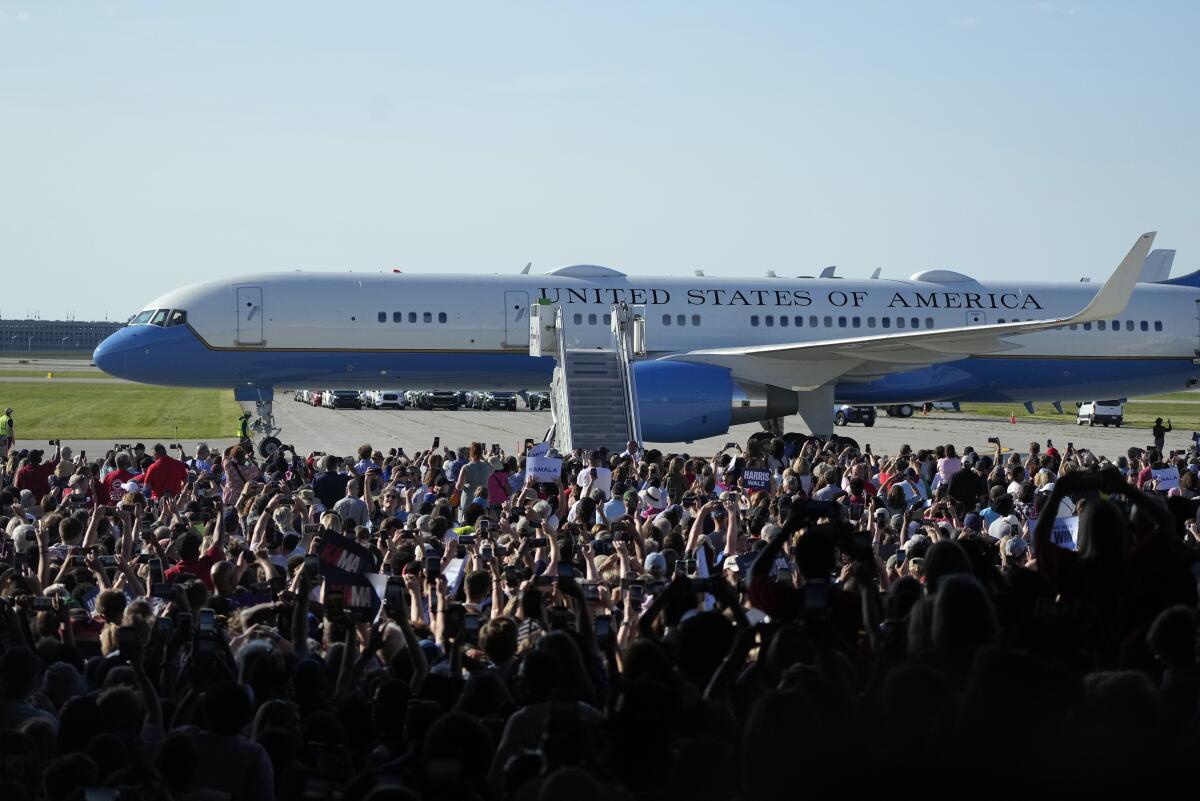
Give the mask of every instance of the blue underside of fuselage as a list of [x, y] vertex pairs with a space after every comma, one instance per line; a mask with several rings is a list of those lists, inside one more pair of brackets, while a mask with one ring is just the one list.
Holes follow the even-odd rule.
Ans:
[[[168, 328], [143, 325], [124, 328], [101, 343], [94, 355], [95, 364], [111, 375], [142, 383], [205, 387], [347, 388], [540, 389], [548, 386], [555, 360], [530, 356], [525, 351], [495, 352], [260, 350], [253, 349], [217, 350], [205, 346], [187, 326]], [[986, 402], [1075, 400], [1143, 395], [1184, 389], [1200, 376], [1200, 369], [1189, 358], [1147, 359], [971, 357], [946, 364], [924, 367], [863, 382], [840, 382], [835, 390], [836, 401], [859, 404], [879, 404], [933, 400]]]

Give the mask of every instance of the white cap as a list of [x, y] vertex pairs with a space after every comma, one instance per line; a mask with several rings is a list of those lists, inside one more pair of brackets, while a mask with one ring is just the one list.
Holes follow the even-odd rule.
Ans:
[[1021, 524], [1019, 519], [1014, 515], [1011, 514], [1006, 517], [999, 518], [989, 526], [988, 533], [991, 538], [998, 540], [1011, 533], [1012, 527], [1016, 527], [1019, 531]]
[[121, 484], [121, 489], [122, 489], [128, 492], [132, 492], [136, 493], [141, 491], [141, 486], [135, 481], [129, 481]]

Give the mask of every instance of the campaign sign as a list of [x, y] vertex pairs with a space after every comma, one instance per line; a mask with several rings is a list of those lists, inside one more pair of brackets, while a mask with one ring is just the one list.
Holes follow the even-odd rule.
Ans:
[[1078, 528], [1079, 518], [1075, 516], [1056, 518], [1053, 525], [1050, 536], [1051, 542], [1060, 547], [1070, 550], [1076, 550], [1077, 546]]
[[746, 469], [742, 471], [741, 483], [743, 488], [749, 490], [765, 490], [770, 488], [771, 484], [771, 472], [766, 469]]
[[354, 540], [331, 532], [324, 532], [321, 536], [321, 543], [318, 553], [320, 574], [324, 581], [323, 595], [327, 596], [331, 592], [341, 592], [345, 608], [358, 619], [372, 620], [378, 613], [382, 601], [370, 579], [370, 575], [376, 573], [378, 568], [374, 554]]
[[526, 470], [527, 476], [533, 476], [537, 482], [544, 482], [553, 483], [561, 478], [562, 464], [563, 459], [543, 456], [528, 457], [526, 461]]
[[1163, 469], [1153, 469], [1152, 474], [1155, 484], [1155, 489], [1159, 491], [1168, 491], [1179, 487], [1179, 475], [1177, 467], [1173, 466]]

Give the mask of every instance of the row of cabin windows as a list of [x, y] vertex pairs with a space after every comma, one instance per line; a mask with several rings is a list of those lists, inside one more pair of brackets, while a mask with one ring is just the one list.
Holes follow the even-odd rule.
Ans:
[[[434, 323], [434, 316], [432, 312], [424, 312], [419, 315], [415, 312], [407, 312], [407, 323]], [[392, 323], [401, 323], [405, 321], [405, 313], [396, 311], [391, 313]], [[442, 324], [447, 323], [448, 317], [446, 312], [439, 312], [437, 315], [437, 323]], [[388, 319], [388, 312], [379, 311], [377, 317], [379, 323], [386, 323]]]
[[[586, 315], [586, 320], [588, 325], [597, 325], [602, 321], [606, 326], [611, 324], [611, 314], [598, 315], [595, 313], [590, 313]], [[573, 324], [580, 325], [584, 324], [585, 315], [576, 312], [573, 317]]]
[[[822, 318], [815, 315], [808, 316], [798, 315], [793, 317], [769, 315], [761, 316], [753, 314], [750, 318], [750, 327], [792, 327], [801, 328], [806, 326], [811, 328], [824, 327], [854, 328], [885, 329], [918, 329], [922, 327], [922, 319], [918, 317], [904, 318], [875, 317], [845, 316], [826, 316]], [[926, 329], [934, 329], [934, 319], [926, 317], [923, 322]]]
[[[678, 326], [684, 326], [688, 325], [688, 316], [684, 314], [677, 314], [674, 318], [674, 324]], [[689, 322], [693, 326], [701, 326], [701, 316], [697, 314], [692, 314]], [[672, 316], [669, 314], [663, 314], [663, 326], [672, 326]]]
[[1154, 331], [1159, 332], [1163, 331], [1163, 321], [1138, 321], [1128, 320], [1122, 321], [1118, 320], [1108, 321], [1101, 320], [1094, 323], [1073, 324], [1068, 327], [1072, 330], [1077, 330], [1080, 326], [1086, 331], [1093, 331], [1093, 324], [1100, 331], [1110, 330], [1120, 332], [1123, 324], [1125, 332], [1138, 330], [1145, 332], [1151, 330], [1151, 324]]

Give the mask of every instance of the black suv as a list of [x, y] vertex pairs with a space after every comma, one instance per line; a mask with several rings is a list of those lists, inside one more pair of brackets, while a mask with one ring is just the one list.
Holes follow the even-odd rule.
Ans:
[[498, 409], [510, 411], [517, 411], [517, 395], [513, 392], [485, 392], [483, 408], [489, 410]]
[[437, 409], [447, 409], [453, 411], [457, 411], [459, 407], [458, 393], [451, 391], [427, 391], [421, 394], [420, 408], [428, 410]]

